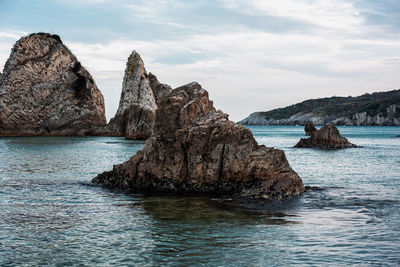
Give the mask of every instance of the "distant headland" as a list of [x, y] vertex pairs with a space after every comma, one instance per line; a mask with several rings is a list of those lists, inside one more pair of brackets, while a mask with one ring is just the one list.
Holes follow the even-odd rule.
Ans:
[[336, 125], [359, 126], [400, 126], [400, 89], [386, 92], [378, 92], [370, 94], [366, 94], [356, 97], [333, 97], [307, 100], [293, 105], [268, 111], [263, 111], [253, 113], [238, 123], [247, 125], [305, 125], [309, 120], [316, 125], [324, 125], [330, 123]]

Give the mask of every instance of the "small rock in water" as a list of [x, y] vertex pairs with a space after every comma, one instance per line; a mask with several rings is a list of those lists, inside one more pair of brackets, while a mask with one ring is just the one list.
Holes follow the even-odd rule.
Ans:
[[[307, 138], [301, 138], [299, 142], [294, 146], [295, 148], [308, 147], [319, 147], [325, 149], [330, 149], [353, 148], [357, 146], [349, 142], [346, 138], [342, 136], [337, 128], [332, 124], [328, 124], [324, 126], [319, 130], [311, 131], [311, 137]], [[310, 126], [308, 122], [305, 128], [306, 133], [314, 126], [310, 121]]]
[[162, 99], [158, 108], [155, 113], [155, 120], [151, 137], [146, 142], [145, 147], [125, 163], [114, 166], [113, 170], [101, 174], [94, 178], [93, 182], [98, 183], [110, 188], [121, 188], [135, 192], [154, 192], [210, 194], [242, 197], [256, 199], [285, 199], [289, 197], [298, 195], [305, 190], [302, 181], [290, 166], [283, 151], [257, 144], [250, 130], [229, 120], [228, 115], [214, 108], [213, 102], [209, 100], [207, 91], [202, 88], [199, 84], [194, 82], [173, 90], [168, 96]]

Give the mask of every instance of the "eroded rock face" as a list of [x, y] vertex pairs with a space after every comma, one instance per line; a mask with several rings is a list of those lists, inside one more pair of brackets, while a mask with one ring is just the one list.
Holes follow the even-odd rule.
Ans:
[[10, 56], [5, 65], [0, 81], [0, 136], [26, 136], [49, 135], [90, 135], [95, 127], [105, 127], [106, 122], [103, 97], [89, 73], [71, 52], [62, 42], [59, 36], [42, 33], [38, 33], [21, 38], [14, 46]]
[[[347, 148], [356, 147], [356, 145], [352, 144], [346, 138], [342, 136], [337, 128], [332, 124], [327, 124], [320, 129], [312, 132], [311, 137], [307, 138], [301, 138], [299, 142], [294, 146], [295, 148], [306, 147], [319, 147], [325, 149], [334, 149]], [[305, 130], [307, 133], [307, 126]]]
[[156, 77], [152, 74], [147, 74], [144, 64], [139, 54], [134, 50], [129, 57], [127, 63], [122, 87], [122, 91], [119, 106], [116, 115], [110, 121], [106, 128], [106, 135], [123, 136], [129, 139], [147, 139], [151, 134], [153, 124], [157, 105], [161, 98], [168, 94], [172, 90], [169, 86], [159, 83]]
[[162, 100], [163, 99], [167, 97], [168, 95], [172, 90], [172, 88], [168, 85], [160, 83], [155, 75], [150, 72], [148, 76], [149, 81], [151, 89], [152, 89], [155, 100], [157, 106], [159, 106]]
[[245, 197], [267, 199], [283, 199], [300, 194], [304, 189], [302, 181], [298, 175], [291, 169], [283, 151], [258, 145], [250, 130], [229, 120], [228, 115], [216, 110], [208, 97], [208, 92], [197, 83], [192, 83], [173, 90], [167, 97], [162, 99], [157, 110], [152, 136], [146, 142], [145, 147], [124, 164], [114, 166], [113, 170], [99, 175], [92, 181], [111, 188], [121, 188], [137, 192], [161, 192], [230, 195]]
[[314, 125], [311, 121], [310, 121], [306, 123], [305, 128], [305, 132], [307, 136], [312, 136], [315, 131], [317, 131], [317, 130]]

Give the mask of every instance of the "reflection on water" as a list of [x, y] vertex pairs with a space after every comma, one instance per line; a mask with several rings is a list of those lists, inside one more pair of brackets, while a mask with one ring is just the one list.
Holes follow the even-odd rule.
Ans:
[[71, 137], [5, 138], [0, 139], [0, 266], [9, 265], [118, 265], [157, 266], [168, 265], [257, 266], [280, 265], [393, 265], [400, 264], [400, 227], [398, 223], [400, 206], [400, 139], [393, 138], [400, 128], [394, 127], [342, 127], [341, 131], [352, 142], [364, 148], [333, 151], [291, 148], [304, 133], [301, 127], [265, 127], [251, 127], [259, 143], [284, 149], [293, 168], [299, 173], [306, 185], [313, 186], [301, 196], [287, 201], [258, 204], [237, 201], [227, 198], [164, 195], [164, 196], [127, 195], [105, 189], [89, 183], [94, 176], [131, 157], [145, 143], [115, 138], [91, 137], [75, 138]]

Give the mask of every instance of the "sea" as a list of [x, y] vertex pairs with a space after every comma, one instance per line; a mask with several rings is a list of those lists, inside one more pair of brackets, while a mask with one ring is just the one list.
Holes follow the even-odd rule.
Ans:
[[0, 266], [292, 266], [400, 266], [400, 138], [395, 138], [400, 132], [400, 127], [339, 127], [341, 134], [360, 147], [341, 150], [327, 150], [304, 148], [292, 148], [300, 138], [304, 137], [304, 128], [293, 126], [249, 126], [259, 144], [284, 150], [290, 164], [309, 189], [300, 196], [282, 202], [276, 201], [260, 206], [251, 206], [235, 202], [228, 197], [216, 197], [127, 194], [107, 189], [91, 183], [92, 178], [116, 164], [124, 162], [144, 146], [144, 142], [111, 137], [28, 137], [0, 138]]

